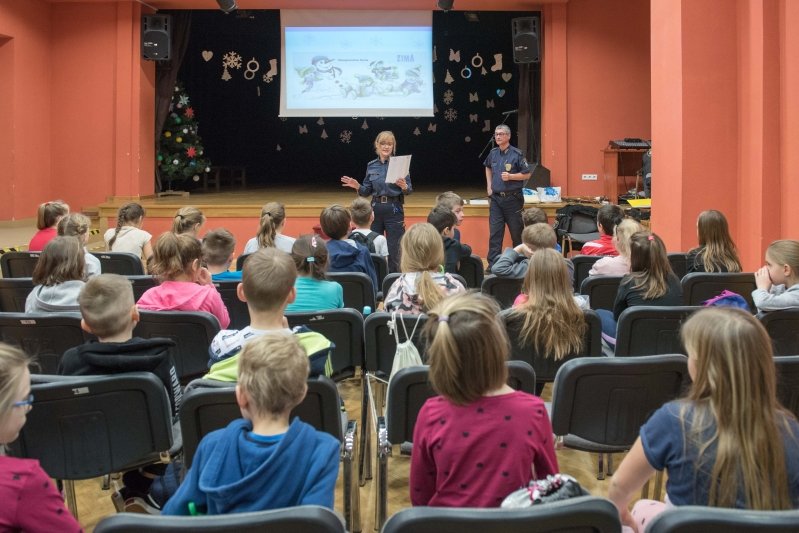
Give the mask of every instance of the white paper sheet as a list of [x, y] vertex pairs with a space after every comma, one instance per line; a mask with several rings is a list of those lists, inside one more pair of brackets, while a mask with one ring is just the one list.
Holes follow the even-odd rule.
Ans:
[[405, 156], [392, 156], [389, 160], [389, 164], [387, 172], [386, 183], [396, 183], [399, 179], [404, 178], [409, 175], [409, 169], [412, 155], [407, 155]]

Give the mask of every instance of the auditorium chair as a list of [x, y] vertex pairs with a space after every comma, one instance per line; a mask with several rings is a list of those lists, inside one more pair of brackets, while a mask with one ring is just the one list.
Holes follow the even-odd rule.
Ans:
[[326, 272], [326, 279], [338, 283], [342, 286], [343, 294], [344, 306], [361, 311], [367, 306], [372, 310], [376, 310], [376, 295], [375, 288], [369, 275], [361, 272]]
[[608, 499], [586, 495], [575, 498], [519, 509], [494, 509], [423, 507], [413, 507], [404, 509], [391, 516], [386, 522], [381, 533], [438, 533], [478, 531], [482, 533], [525, 533], [537, 531], [558, 532], [577, 531], [587, 533], [616, 533], [622, 530], [617, 509]]
[[626, 358], [581, 358], [568, 361], [558, 370], [553, 389], [551, 412], [551, 420], [554, 434], [562, 438], [565, 447], [599, 454], [597, 479], [604, 479], [603, 456], [608, 453], [607, 475], [612, 474], [612, 453], [626, 452], [636, 440], [641, 426], [655, 410], [678, 396], [688, 381], [687, 356], [672, 354]]
[[484, 267], [482, 258], [472, 253], [469, 257], [461, 258], [458, 265], [458, 270], [457, 274], [464, 279], [466, 287], [472, 289], [480, 289], [484, 278], [485, 267]]
[[16, 252], [11, 251], [0, 255], [0, 270], [3, 278], [30, 278], [41, 254], [39, 251], [35, 252], [26, 251]]
[[717, 296], [724, 290], [728, 290], [742, 296], [746, 301], [751, 311], [755, 313], [756, 309], [752, 297], [752, 293], [756, 288], [753, 272], [746, 273], [696, 272], [685, 275], [681, 281], [684, 305], [690, 305], [697, 306], [702, 305], [705, 301]]
[[673, 252], [666, 254], [673, 271], [678, 278], [682, 279], [687, 273], [687, 254], [682, 252]]
[[25, 305], [27, 297], [34, 287], [31, 277], [19, 278], [5, 278], [0, 278], [0, 312], [16, 312], [23, 313], [25, 310]]
[[[382, 528], [386, 520], [387, 514], [388, 472], [388, 459], [392, 454], [392, 445], [399, 445], [406, 442], [412, 443], [414, 428], [419, 412], [426, 400], [436, 395], [429, 384], [429, 366], [409, 367], [399, 370], [391, 380], [388, 387], [386, 416], [377, 415], [375, 421], [377, 473], [375, 497], [375, 529]], [[508, 386], [534, 395], [536, 378], [533, 368], [523, 361], [508, 361]]]
[[758, 511], [746, 509], [733, 509], [702, 506], [680, 506], [671, 509], [667, 509], [655, 516], [646, 528], [646, 533], [749, 533], [755, 531], [763, 533], [795, 533], [799, 528], [799, 510], [777, 511]]
[[601, 324], [598, 315], [592, 310], [583, 310], [583, 315], [586, 327], [582, 346], [580, 350], [557, 361], [553, 358], [538, 352], [535, 346], [522, 342], [520, 335], [524, 322], [524, 316], [510, 310], [500, 312], [500, 319], [504, 325], [511, 343], [510, 359], [524, 361], [534, 367], [536, 378], [536, 395], [540, 396], [546, 383], [553, 382], [559, 368], [568, 360], [581, 357], [594, 357], [602, 355], [601, 334]]
[[615, 350], [615, 357], [640, 356], [662, 354], [686, 354], [680, 338], [680, 329], [683, 322], [694, 312], [703, 308], [698, 306], [634, 306], [624, 310], [619, 317]]
[[59, 363], [65, 351], [85, 343], [92, 336], [86, 333], [81, 327], [81, 315], [77, 313], [0, 313], [0, 340], [6, 343], [20, 347], [25, 353], [35, 357], [34, 370], [40, 374], [56, 374]]
[[133, 276], [144, 275], [144, 270], [141, 258], [133, 253], [121, 252], [91, 252], [92, 255], [99, 259], [102, 273], [111, 273], [126, 276]]
[[[384, 257], [374, 253], [370, 253], [371, 257], [375, 270], [377, 277], [378, 285], [378, 289], [382, 287], [384, 278], [388, 275], [389, 271], [388, 263], [386, 257]], [[382, 300], [382, 292], [378, 292], [377, 299], [378, 301]]]
[[134, 336], [145, 338], [166, 338], [174, 340], [177, 346], [170, 350], [178, 376], [182, 384], [204, 374], [208, 371], [209, 351], [210, 343], [220, 330], [219, 322], [214, 315], [200, 311], [139, 311], [140, 319], [133, 332]]
[[481, 287], [481, 292], [486, 295], [493, 297], [499, 304], [502, 309], [511, 308], [516, 298], [521, 292], [522, 288], [523, 278], [511, 278], [489, 275], [484, 278]]
[[138, 301], [141, 296], [148, 290], [158, 285], [158, 281], [154, 276], [145, 274], [146, 275], [130, 275], [125, 277], [130, 281], [132, 286], [134, 295], [134, 301]]
[[[397, 272], [393, 272], [388, 274], [387, 274], [383, 281], [382, 286], [382, 292], [384, 299], [387, 295], [391, 287], [402, 274], [403, 273]], [[466, 279], [459, 274], [451, 273], [450, 275], [464, 286], [464, 288], [468, 288]]]
[[778, 356], [799, 354], [799, 309], [795, 308], [790, 308], [760, 313], [756, 316], [765, 328], [772, 340], [774, 355]]
[[251, 254], [244, 254], [239, 256], [238, 256], [236, 260], [236, 271], [240, 271], [243, 270], [243, 266], [246, 260]]
[[163, 384], [154, 374], [147, 372], [135, 372], [106, 376], [52, 376], [32, 375], [31, 393], [35, 396], [33, 406], [17, 440], [11, 445], [12, 455], [24, 458], [37, 459], [48, 475], [64, 481], [67, 505], [74, 516], [78, 518], [73, 480], [89, 479], [158, 462], [168, 462], [179, 450], [181, 442], [173, 442], [172, 421], [169, 398]]
[[799, 355], [793, 355], [791, 356], [782, 356], [774, 358], [777, 377], [777, 393], [779, 401], [784, 407], [793, 413], [795, 417], [799, 418]]
[[239, 299], [237, 289], [240, 282], [235, 280], [225, 280], [223, 281], [214, 281], [213, 283], [229, 313], [230, 321], [229, 329], [240, 330], [250, 325], [250, 319], [249, 310], [246, 303]]
[[292, 313], [284, 314], [290, 327], [303, 325], [318, 333], [322, 334], [335, 345], [331, 358], [333, 369], [333, 379], [338, 380], [354, 376], [356, 368], [363, 365], [364, 345], [364, 319], [362, 314], [355, 309], [343, 308], [339, 309], [314, 312]]
[[[360, 494], [358, 480], [353, 474], [353, 463], [357, 454], [357, 422], [346, 419], [346, 414], [342, 414], [340, 397], [334, 382], [328, 378], [321, 376], [307, 379], [307, 395], [300, 404], [291, 411], [290, 418], [298, 417], [318, 430], [331, 434], [341, 442], [341, 459], [343, 463], [344, 513], [348, 531], [360, 531]], [[242, 417], [235, 395], [235, 384], [203, 379], [191, 383], [183, 399], [180, 411], [180, 419], [184, 448], [184, 465], [188, 469], [202, 437], [212, 431], [226, 427], [233, 420]]]
[[237, 533], [258, 533], [269, 532], [292, 533], [345, 533], [344, 524], [336, 513], [324, 507], [307, 505], [275, 510], [210, 516], [154, 516], [142, 514], [128, 513], [115, 514], [104, 518], [94, 529], [94, 533], [140, 533], [144, 531], [155, 533], [227, 533], [233, 531]]
[[622, 277], [623, 276], [594, 276], [587, 278], [581, 283], [580, 290], [580, 294], [588, 296], [591, 309], [602, 309], [613, 310], [616, 296]]
[[570, 258], [574, 266], [574, 273], [573, 286], [574, 292], [579, 292], [583, 280], [589, 277], [589, 272], [597, 261], [606, 256], [596, 255], [578, 255]]

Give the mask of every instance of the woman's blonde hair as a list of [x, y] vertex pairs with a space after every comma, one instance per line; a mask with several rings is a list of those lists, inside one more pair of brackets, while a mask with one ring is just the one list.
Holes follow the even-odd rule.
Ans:
[[[16, 395], [25, 369], [32, 361], [24, 352], [13, 346], [0, 342], [0, 427], [5, 425], [10, 415], [13, 408], [13, 403], [17, 400]], [[8, 443], [0, 443], [0, 450], [2, 450], [3, 446]]]
[[285, 209], [283, 204], [278, 202], [270, 202], [262, 206], [259, 230], [257, 236], [258, 246], [262, 248], [275, 246], [275, 241], [278, 229], [285, 219]]
[[788, 488], [783, 439], [792, 433], [788, 424], [793, 415], [779, 405], [776, 395], [776, 380], [771, 341], [763, 326], [750, 314], [738, 309], [717, 307], [699, 310], [686, 321], [681, 330], [682, 341], [695, 365], [694, 381], [680, 410], [680, 417], [687, 445], [697, 449], [697, 464], [695, 468], [709, 474], [709, 505], [719, 507], [734, 507], [739, 494], [743, 494], [747, 509], [776, 510], [793, 508]]
[[668, 291], [668, 281], [670, 276], [675, 276], [668, 258], [665, 245], [659, 236], [647, 231], [640, 231], [630, 236], [630, 255], [631, 275], [633, 282], [632, 289], [637, 290], [643, 290], [643, 298], [647, 300], [655, 299], [664, 296]]
[[191, 206], [187, 206], [179, 209], [176, 214], [173, 220], [172, 232], [176, 234], [182, 234], [192, 232], [197, 228], [203, 225], [206, 219], [202, 212], [198, 208]]
[[61, 217], [66, 216], [69, 212], [69, 205], [61, 200], [55, 200], [40, 204], [37, 213], [37, 228], [40, 230], [54, 226], [58, 222]]
[[84, 279], [85, 260], [83, 246], [77, 237], [71, 236], [60, 236], [52, 239], [44, 248], [37, 262], [32, 275], [32, 281], [34, 285], [53, 286], [67, 281]]
[[792, 276], [799, 277], [799, 241], [786, 239], [784, 240], [777, 240], [771, 243], [767, 249], [766, 253], [774, 263], [782, 266], [786, 265], [790, 267]]
[[443, 299], [444, 295], [432, 278], [431, 271], [438, 272], [444, 261], [444, 250], [442, 237], [432, 224], [426, 223], [416, 223], [409, 228], [402, 238], [400, 244], [400, 268], [403, 273], [419, 273], [416, 282], [416, 289], [424, 309], [430, 309]]
[[392, 155], [396, 154], [397, 145], [395, 135], [390, 131], [381, 131], [377, 136], [374, 142], [375, 153], [379, 156], [380, 154], [379, 145], [384, 142], [390, 142], [393, 144]]
[[191, 275], [193, 271], [193, 266], [195, 259], [198, 266], [202, 259], [202, 250], [200, 242], [192, 236], [187, 234], [176, 234], [172, 232], [165, 232], [159, 236], [153, 248], [153, 253], [150, 271], [163, 280], [173, 280], [184, 274]]
[[59, 222], [57, 226], [58, 235], [63, 236], [74, 236], [79, 237], [81, 242], [87, 237], [90, 229], [91, 223], [90, 219], [86, 216], [80, 213], [72, 213], [63, 217]]
[[532, 345], [537, 353], [559, 360], [570, 355], [576, 354], [581, 350], [586, 327], [583, 313], [574, 300], [571, 283], [565, 261], [561, 254], [550, 248], [537, 250], [529, 260], [528, 269], [523, 282], [522, 291], [528, 298], [527, 302], [514, 309], [512, 313], [525, 317], [520, 333], [520, 340], [525, 344]]
[[727, 220], [722, 212], [715, 210], [707, 210], [700, 213], [697, 222], [698, 240], [701, 250], [699, 254], [702, 259], [703, 265], [706, 272], [716, 272], [720, 271], [735, 272], [741, 272], [742, 268], [735, 245], [730, 235]]
[[509, 351], [509, 343], [505, 329], [498, 320], [499, 308], [493, 299], [478, 293], [465, 293], [451, 296], [443, 300], [428, 312], [428, 319], [422, 332], [427, 342], [427, 354], [430, 367], [430, 382], [435, 391], [457, 405], [469, 404], [489, 392], [500, 388], [507, 382], [507, 370], [506, 363]]
[[613, 242], [615, 247], [621, 256], [629, 259], [630, 255], [630, 237], [635, 233], [645, 230], [639, 222], [632, 218], [626, 218], [614, 228], [614, 233]]

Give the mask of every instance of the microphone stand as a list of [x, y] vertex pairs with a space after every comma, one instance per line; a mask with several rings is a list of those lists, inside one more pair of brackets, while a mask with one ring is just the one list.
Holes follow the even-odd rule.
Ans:
[[[493, 131], [489, 140], [481, 151], [479, 155], [478, 154], [478, 159], [483, 159], [485, 151], [490, 146], [492, 150], [495, 146], [494, 136]], [[497, 126], [501, 125], [505, 125], [508, 118], [511, 114], [518, 112], [518, 110], [513, 110], [515, 111], [503, 112], [503, 120]]]

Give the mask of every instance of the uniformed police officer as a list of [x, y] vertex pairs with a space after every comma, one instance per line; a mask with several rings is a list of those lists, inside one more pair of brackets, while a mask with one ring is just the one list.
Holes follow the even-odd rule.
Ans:
[[505, 225], [508, 225], [514, 248], [522, 242], [521, 237], [523, 226], [521, 214], [524, 206], [522, 191], [523, 183], [529, 178], [531, 171], [528, 164], [520, 150], [510, 145], [510, 128], [503, 124], [496, 127], [494, 134], [496, 145], [489, 153], [484, 162], [486, 177], [487, 194], [489, 198], [489, 244], [487, 260], [490, 268], [500, 255], [504, 236]]
[[404, 218], [404, 196], [412, 193], [412, 188], [410, 176], [398, 179], [396, 183], [386, 183], [387, 172], [390, 156], [396, 154], [396, 142], [394, 134], [390, 131], [383, 131], [378, 134], [374, 143], [376, 153], [379, 157], [367, 163], [366, 176], [362, 185], [356, 180], [347, 176], [341, 176], [341, 182], [343, 186], [356, 189], [360, 196], [367, 196], [372, 195], [372, 206], [374, 214], [374, 220], [371, 226], [371, 230], [386, 235], [389, 254], [388, 262], [390, 272], [399, 272], [399, 245], [401, 238], [405, 231]]

